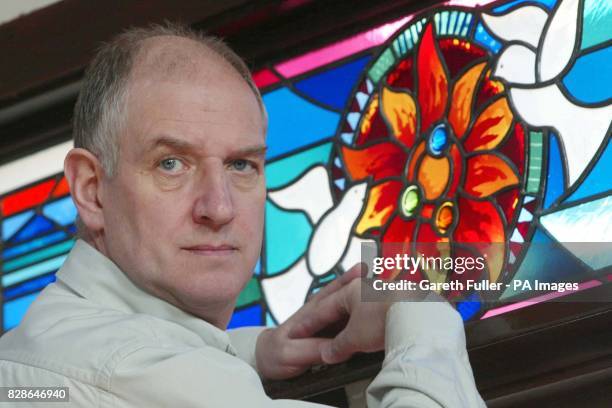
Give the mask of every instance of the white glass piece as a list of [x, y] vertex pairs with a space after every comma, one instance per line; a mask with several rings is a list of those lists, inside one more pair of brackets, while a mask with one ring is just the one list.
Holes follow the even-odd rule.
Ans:
[[511, 84], [534, 84], [536, 80], [535, 75], [536, 54], [532, 50], [525, 46], [518, 44], [513, 44], [503, 49], [500, 55], [495, 66], [494, 72], [494, 76], [504, 79]]
[[541, 217], [540, 222], [549, 233], [571, 252], [592, 268], [599, 269], [612, 264], [612, 253], [609, 242], [612, 238], [612, 195], [600, 199], [570, 207]]
[[519, 243], [523, 243], [524, 241], [524, 239], [520, 232], [519, 233], [518, 229], [515, 229], [510, 239], [510, 241]]
[[361, 92], [357, 92], [356, 97], [358, 104], [361, 110], [363, 110], [364, 107], [369, 97], [370, 96], [366, 94], [360, 91]]
[[315, 228], [307, 252], [307, 262], [310, 270], [315, 276], [320, 276], [328, 272], [340, 261], [349, 242], [353, 226], [362, 209], [366, 192], [367, 182], [354, 185], [348, 189], [337, 206], [323, 217], [320, 222]]
[[555, 83], [544, 87], [532, 89], [526, 89], [514, 87], [510, 89], [511, 98], [518, 114], [529, 124], [536, 127], [554, 127], [563, 143], [566, 158], [570, 187], [579, 178], [599, 148], [611, 123], [612, 115], [612, 105], [595, 108], [587, 108], [573, 104], [565, 97]]
[[281, 208], [288, 210], [300, 210], [306, 213], [313, 225], [317, 223], [325, 212], [329, 210], [333, 205], [333, 201], [329, 185], [328, 174], [324, 166], [320, 165], [314, 167], [303, 175], [290, 185], [279, 190], [271, 191], [268, 194], [269, 199]]
[[520, 213], [518, 221], [519, 223], [524, 222], [531, 222], [533, 218], [533, 216], [529, 211], [524, 208], [523, 208]]
[[302, 257], [290, 268], [285, 273], [262, 279], [261, 284], [266, 301], [270, 311], [279, 324], [284, 322], [304, 304], [309, 289], [313, 280], [312, 276], [308, 272], [305, 259]]
[[353, 130], [357, 129], [356, 128], [361, 115], [359, 112], [352, 112], [347, 114], [347, 120], [352, 129]]
[[354, 134], [352, 133], [345, 132], [340, 134], [342, 141], [347, 145], [352, 143]]
[[[568, 64], [572, 56], [575, 44], [577, 40], [577, 27], [579, 0], [563, 0], [557, 8], [545, 33], [540, 54], [539, 69], [539, 73], [540, 81], [544, 82], [554, 78], [560, 74]], [[521, 27], [527, 26], [529, 24], [523, 24]]]
[[370, 95], [371, 94], [374, 88], [373, 83], [372, 84], [371, 80], [367, 79], [366, 81], [366, 85], [367, 91]]
[[551, 213], [540, 217], [540, 222], [551, 234], [555, 238], [560, 242], [606, 242], [612, 240], [612, 196], [608, 196], [586, 203], [580, 204]]
[[375, 245], [375, 241], [369, 239], [365, 239], [353, 236], [350, 240], [349, 245], [344, 256], [341, 261], [340, 265], [343, 271], [347, 271], [351, 268], [356, 264], [362, 261], [361, 257], [361, 253], [362, 243], [367, 243], [370, 245]]
[[537, 48], [543, 29], [549, 15], [542, 8], [535, 6], [523, 6], [501, 15], [494, 15], [483, 13], [482, 17], [486, 25], [493, 34], [502, 39], [508, 41], [521, 41]]

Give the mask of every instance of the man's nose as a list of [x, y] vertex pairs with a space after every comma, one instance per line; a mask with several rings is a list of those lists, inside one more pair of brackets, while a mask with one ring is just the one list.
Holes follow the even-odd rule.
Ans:
[[207, 166], [203, 171], [200, 182], [197, 184], [198, 194], [193, 210], [193, 218], [196, 223], [207, 224], [214, 226], [221, 226], [231, 221], [235, 215], [229, 183], [228, 176], [222, 163], [220, 163], [213, 165]]

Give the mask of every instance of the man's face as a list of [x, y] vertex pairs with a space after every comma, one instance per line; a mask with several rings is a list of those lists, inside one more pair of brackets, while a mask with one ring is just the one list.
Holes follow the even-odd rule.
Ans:
[[119, 165], [115, 177], [103, 181], [101, 198], [104, 216], [104, 246], [108, 256], [134, 281], [145, 290], [219, 326], [224, 326], [232, 311], [235, 299], [250, 277], [261, 248], [265, 204], [264, 149], [265, 140], [261, 113], [255, 97], [249, 87], [229, 65], [214, 56], [208, 56], [208, 60], [202, 60], [196, 72], [169, 75], [139, 75], [136, 67], [131, 81], [126, 125], [120, 137]]

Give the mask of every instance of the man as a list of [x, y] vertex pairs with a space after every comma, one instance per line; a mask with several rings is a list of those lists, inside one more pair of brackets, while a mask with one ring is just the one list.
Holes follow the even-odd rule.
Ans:
[[[361, 303], [357, 267], [324, 289], [286, 322], [273, 330], [247, 329], [225, 332], [238, 295], [250, 277], [261, 248], [266, 191], [264, 173], [266, 114], [259, 94], [243, 62], [221, 42], [175, 26], [129, 30], [102, 48], [88, 69], [75, 110], [74, 127], [75, 147], [65, 159], [65, 171], [78, 212], [81, 237], [56, 277], [31, 306], [21, 325], [0, 339], [0, 386], [67, 386], [70, 391], [70, 406], [87, 407], [287, 407], [314, 406], [301, 401], [271, 401], [263, 392], [261, 378], [280, 379], [298, 375], [314, 364], [343, 362], [355, 352], [386, 349], [384, 369], [368, 389], [369, 406], [471, 407], [484, 405], [475, 387], [466, 352], [462, 323], [456, 312], [446, 303]], [[348, 325], [333, 339], [315, 337], [317, 332], [349, 316]]]

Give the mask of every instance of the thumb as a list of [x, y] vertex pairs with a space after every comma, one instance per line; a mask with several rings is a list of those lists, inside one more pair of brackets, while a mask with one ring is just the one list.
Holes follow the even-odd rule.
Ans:
[[346, 329], [338, 334], [335, 338], [322, 342], [319, 346], [322, 361], [326, 364], [335, 364], [343, 362], [349, 359], [357, 351], [351, 341]]

